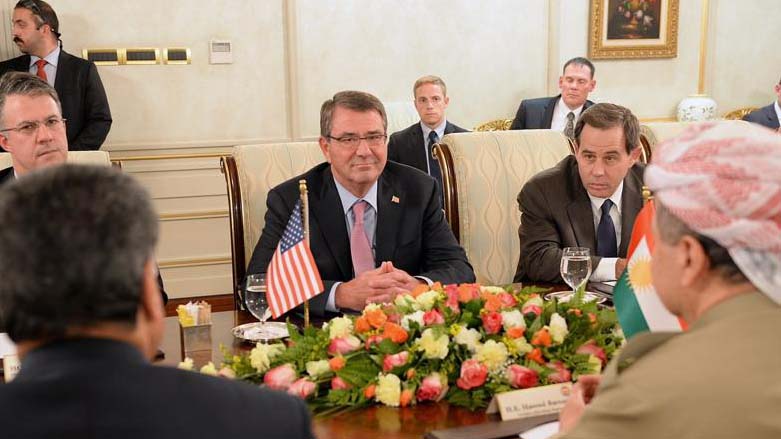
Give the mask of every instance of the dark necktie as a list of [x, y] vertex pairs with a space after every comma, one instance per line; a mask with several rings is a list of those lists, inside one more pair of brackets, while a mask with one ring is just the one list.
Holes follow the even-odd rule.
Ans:
[[574, 138], [574, 122], [575, 116], [573, 112], [569, 112], [567, 115], [567, 121], [563, 134], [569, 138]]
[[609, 214], [614, 202], [607, 198], [601, 206], [601, 218], [597, 230], [597, 256], [614, 258], [617, 257], [617, 247], [615, 227], [613, 222]]
[[440, 166], [438, 160], [434, 159], [433, 152], [433, 146], [439, 141], [439, 137], [435, 131], [431, 131], [428, 136], [428, 142], [427, 149], [429, 156], [428, 160], [429, 166], [429, 174], [436, 179], [439, 185], [440, 192], [442, 188], [442, 176]]

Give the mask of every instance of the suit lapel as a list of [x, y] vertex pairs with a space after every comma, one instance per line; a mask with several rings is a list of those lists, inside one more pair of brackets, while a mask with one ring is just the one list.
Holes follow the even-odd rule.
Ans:
[[70, 67], [70, 61], [69, 55], [61, 49], [58, 59], [57, 72], [55, 79], [54, 89], [61, 93], [63, 89], [64, 82], [69, 80], [69, 75], [65, 72], [68, 72]]
[[422, 129], [419, 123], [413, 126], [409, 133], [410, 137], [408, 140], [408, 144], [413, 149], [410, 152], [409, 156], [413, 158], [414, 162], [413, 166], [423, 170], [425, 172], [427, 172], [427, 162], [426, 158], [427, 150], [424, 142]]
[[377, 265], [384, 261], [392, 261], [398, 241], [397, 237], [400, 227], [402, 215], [406, 200], [405, 194], [397, 187], [389, 176], [387, 170], [382, 174], [379, 181], [377, 202], [378, 206], [377, 218], [375, 258]]
[[593, 214], [590, 199], [586, 190], [583, 186], [578, 172], [577, 165], [573, 158], [570, 167], [570, 180], [572, 185], [570, 189], [574, 195], [572, 201], [567, 207], [567, 211], [576, 241], [578, 246], [596, 249], [596, 235], [595, 235]]
[[[324, 242], [336, 261], [345, 279], [351, 279], [353, 275], [352, 261], [345, 219], [341, 201], [339, 196], [329, 167], [322, 172], [322, 180], [319, 184], [320, 190], [317, 197], [311, 196], [309, 200], [311, 214], [315, 219], [320, 228]], [[310, 187], [318, 187], [318, 182], [309, 182]]]
[[624, 180], [624, 188], [622, 196], [622, 208], [621, 219], [622, 225], [621, 240], [619, 250], [619, 257], [626, 257], [627, 252], [630, 239], [635, 220], [642, 207], [642, 190], [639, 183], [634, 177], [634, 174], [631, 169]]
[[775, 128], [779, 128], [780, 124], [779, 123], [778, 117], [775, 110], [774, 105], [771, 105], [767, 107], [765, 113], [768, 118], [771, 127]]
[[552, 120], [556, 103], [562, 95], [558, 95], [558, 96], [551, 98], [548, 102], [544, 110], [543, 123], [543, 128], [550, 129], [552, 124]]

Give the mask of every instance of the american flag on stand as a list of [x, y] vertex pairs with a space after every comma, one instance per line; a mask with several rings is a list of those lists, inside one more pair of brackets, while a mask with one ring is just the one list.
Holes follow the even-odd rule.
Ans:
[[315, 262], [308, 245], [308, 241], [304, 239], [304, 232], [302, 218], [301, 200], [298, 200], [267, 270], [267, 289], [269, 305], [273, 317], [277, 318], [286, 312], [318, 294], [324, 289], [323, 284]]

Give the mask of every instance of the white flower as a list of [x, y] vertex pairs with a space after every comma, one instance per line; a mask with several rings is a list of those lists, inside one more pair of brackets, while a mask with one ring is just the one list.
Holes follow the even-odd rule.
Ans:
[[375, 396], [378, 401], [388, 406], [398, 407], [400, 403], [401, 385], [399, 377], [392, 374], [384, 375], [380, 374], [376, 388]]
[[439, 297], [439, 292], [431, 290], [418, 295], [415, 299], [416, 303], [416, 308], [422, 310], [427, 311], [431, 309], [434, 305]]
[[505, 311], [501, 312], [503, 326], [506, 331], [514, 327], [520, 327], [525, 329], [526, 326], [524, 318], [520, 311], [516, 309], [511, 310], [513, 311]]
[[506, 291], [503, 288], [495, 286], [482, 286], [480, 287], [481, 291], [490, 293], [494, 294], [498, 294]]
[[285, 347], [283, 344], [267, 344], [259, 343], [251, 351], [249, 356], [251, 365], [256, 369], [258, 373], [263, 373], [268, 370], [273, 359], [275, 357], [284, 351]]
[[424, 327], [424, 312], [419, 310], [411, 314], [406, 315], [402, 317], [401, 325], [405, 330], [410, 331], [410, 322], [417, 322], [420, 327]]
[[395, 297], [394, 304], [398, 307], [407, 308], [412, 307], [415, 303], [415, 298], [408, 294], [400, 294]]
[[475, 357], [477, 360], [486, 365], [489, 371], [495, 371], [502, 367], [508, 358], [508, 351], [506, 346], [502, 343], [498, 343], [493, 340], [487, 340], [482, 346], [478, 347]]
[[186, 357], [183, 361], [178, 364], [177, 368], [184, 370], [192, 371], [194, 367], [194, 362], [192, 358]]
[[461, 345], [465, 345], [471, 353], [474, 353], [480, 345], [480, 341], [482, 337], [481, 333], [477, 330], [473, 328], [469, 329], [464, 329], [462, 328], [454, 338], [455, 342]]
[[448, 353], [449, 338], [447, 334], [443, 334], [438, 337], [436, 336], [434, 331], [430, 328], [425, 330], [424, 330], [421, 336], [417, 341], [418, 347], [424, 352], [423, 357], [429, 359], [444, 359]]
[[333, 339], [347, 336], [352, 334], [353, 330], [353, 322], [351, 318], [345, 317], [336, 317], [331, 320], [328, 325], [329, 333], [329, 338]]
[[556, 312], [551, 316], [549, 328], [553, 343], [556, 344], [561, 344], [569, 333], [566, 320]]
[[365, 307], [361, 313], [365, 315], [368, 312], [381, 309], [382, 307], [377, 303], [370, 303], [365, 306]]
[[200, 373], [208, 375], [212, 375], [214, 376], [218, 375], [218, 373], [214, 364], [210, 361], [200, 369]]
[[306, 363], [306, 370], [309, 375], [314, 378], [326, 374], [330, 372], [330, 366], [328, 360], [321, 360], [317, 361], [310, 361]]

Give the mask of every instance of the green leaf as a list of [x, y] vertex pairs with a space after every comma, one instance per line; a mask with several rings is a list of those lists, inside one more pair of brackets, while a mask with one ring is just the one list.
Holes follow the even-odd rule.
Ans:
[[348, 359], [347, 363], [342, 369], [336, 372], [336, 375], [355, 387], [361, 388], [375, 379], [381, 370], [367, 353], [361, 353]]

